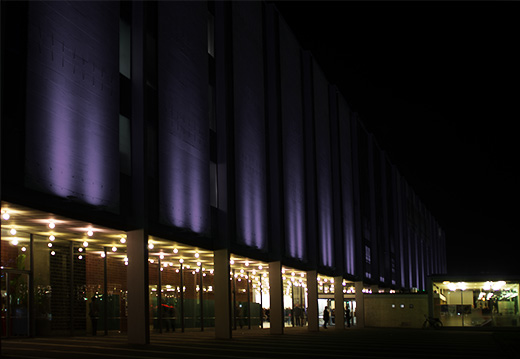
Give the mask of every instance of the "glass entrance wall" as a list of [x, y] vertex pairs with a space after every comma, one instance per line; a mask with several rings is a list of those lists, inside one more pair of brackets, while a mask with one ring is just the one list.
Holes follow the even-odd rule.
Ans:
[[345, 308], [345, 323], [347, 327], [352, 326], [356, 324], [356, 316], [355, 318], [356, 311], [355, 290], [355, 286], [354, 282], [351, 282], [344, 279], [342, 284], [343, 286], [344, 308]]
[[163, 332], [193, 330], [203, 330], [207, 328], [214, 327], [215, 315], [213, 289], [213, 252], [154, 237], [150, 237], [148, 244], [149, 250], [150, 326], [156, 332]]
[[334, 279], [335, 278], [323, 275], [317, 275], [318, 291], [318, 309], [319, 325], [322, 326], [324, 325], [324, 320], [323, 318], [325, 309], [327, 308], [329, 315], [329, 319], [326, 325], [334, 325], [335, 321], [335, 315], [334, 284]]
[[305, 326], [307, 323], [307, 309], [308, 305], [307, 298], [307, 285], [306, 272], [283, 266], [282, 269], [284, 313], [284, 326]]
[[445, 281], [433, 282], [433, 316], [440, 319], [444, 326], [456, 326], [479, 327], [485, 326], [502, 327], [520, 327], [520, 321], [518, 304], [519, 282], [498, 280], [494, 281], [455, 282]]
[[[6, 281], [2, 294], [7, 309], [1, 313], [4, 319], [2, 336], [29, 335], [43, 336], [56, 335], [77, 335], [106, 333], [110, 330], [124, 331], [121, 298], [126, 297], [126, 268], [124, 259], [126, 255], [126, 246], [122, 238], [123, 232], [93, 226], [89, 224], [2, 202], [2, 274]], [[24, 295], [17, 299], [10, 294], [18, 293], [21, 286], [17, 284], [12, 290], [8, 284], [8, 276], [12, 282], [14, 273], [23, 274], [26, 279], [16, 278], [17, 283], [24, 283]], [[12, 319], [14, 315], [27, 321], [22, 333], [18, 330], [12, 330], [8, 322]], [[18, 304], [16, 310], [9, 311], [9, 298]], [[19, 310], [22, 303], [27, 309]], [[33, 299], [29, 304], [30, 293]]]
[[232, 254], [230, 257], [230, 269], [232, 312], [232, 325], [233, 329], [254, 328], [265, 327], [269, 319], [269, 308], [270, 304], [269, 297], [268, 270], [268, 264], [263, 262]]
[[11, 228], [2, 226], [1, 233], [1, 246], [0, 250], [1, 258], [1, 266], [4, 270], [9, 269], [25, 271], [30, 270], [31, 258], [30, 234], [28, 233], [18, 231], [12, 226]]
[[2, 332], [2, 337], [13, 336], [29, 336], [29, 284], [29, 278], [31, 262], [31, 240], [29, 234], [18, 231], [13, 225], [11, 228], [2, 226], [1, 235], [1, 297], [2, 305], [1, 310]]

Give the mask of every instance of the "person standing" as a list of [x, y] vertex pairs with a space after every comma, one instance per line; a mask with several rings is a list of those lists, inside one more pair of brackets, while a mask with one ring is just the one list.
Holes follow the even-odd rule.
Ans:
[[350, 309], [348, 304], [347, 304], [345, 312], [346, 321], [347, 323], [347, 327], [350, 327], [351, 325], [351, 314]]
[[327, 305], [324, 309], [323, 314], [323, 319], [324, 323], [323, 327], [326, 329], [327, 329], [327, 325], [330, 318], [330, 314], [329, 313]]

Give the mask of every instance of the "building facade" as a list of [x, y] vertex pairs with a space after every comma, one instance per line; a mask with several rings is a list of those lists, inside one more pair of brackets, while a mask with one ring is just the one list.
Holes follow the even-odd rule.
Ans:
[[[333, 306], [337, 318], [343, 318], [345, 306], [362, 312], [362, 292], [426, 290], [426, 276], [446, 272], [445, 237], [443, 230], [394, 165], [308, 51], [303, 50], [274, 5], [264, 2], [165, 1], [151, 2], [30, 2], [2, 2], [2, 326], [2, 336], [126, 332], [130, 342], [148, 343], [150, 331], [215, 328], [216, 337], [231, 337], [234, 327], [269, 327], [273, 333], [282, 333], [284, 326], [306, 325], [317, 331], [324, 305]], [[362, 315], [356, 315], [357, 325], [363, 325]]]

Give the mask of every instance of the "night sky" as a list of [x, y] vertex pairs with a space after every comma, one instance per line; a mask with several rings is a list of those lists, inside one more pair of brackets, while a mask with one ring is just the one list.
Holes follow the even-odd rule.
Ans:
[[379, 144], [445, 230], [447, 239], [448, 274], [520, 274], [519, 217], [518, 132], [520, 93], [520, 30], [518, 19], [520, 4], [505, 2], [344, 2], [305, 2], [281, 1], [276, 4], [304, 48], [311, 51], [331, 82], [337, 85], [353, 111], [357, 112], [368, 130], [374, 134]]

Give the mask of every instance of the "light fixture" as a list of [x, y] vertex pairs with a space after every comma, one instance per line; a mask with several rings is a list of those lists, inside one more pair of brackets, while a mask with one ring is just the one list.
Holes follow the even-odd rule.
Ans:
[[84, 247], [88, 247], [89, 243], [86, 241], [84, 241], [83, 244]]
[[104, 257], [106, 256], [104, 252], [102, 252], [101, 255], [102, 258], [106, 258]]
[[122, 237], [120, 239], [120, 243], [124, 244], [125, 242], [126, 244], [126, 238]]
[[78, 259], [82, 260], [80, 259], [83, 259], [83, 257], [84, 256], [80, 255], [79, 254]]
[[79, 248], [78, 249], [79, 252], [83, 252], [83, 248], [81, 247]]
[[25, 246], [21, 248], [21, 249], [24, 253], [27, 249]]
[[160, 257], [161, 260], [164, 259], [164, 255], [161, 253], [159, 257]]
[[232, 265], [234, 264], [234, 260], [232, 258], [230, 261], [231, 266]]
[[55, 236], [54, 235], [50, 235], [49, 238], [50, 241], [54, 241], [55, 240]]
[[149, 249], [153, 249], [154, 248], [154, 244], [153, 243], [149, 243], [148, 246]]
[[51, 248], [53, 246], [52, 243], [48, 243], [48, 247]]
[[50, 229], [54, 229], [55, 227], [55, 223], [54, 222], [50, 222], [48, 225], [48, 226]]
[[17, 239], [13, 239], [11, 242], [12, 245], [17, 246], [19, 242], [18, 241]]
[[112, 252], [116, 252], [117, 251], [117, 247], [113, 246], [112, 248]]
[[16, 235], [17, 232], [16, 229], [12, 228], [10, 231], [11, 236], [12, 235]]
[[177, 254], [178, 253], [178, 249], [176, 248], [174, 248], [173, 251], [173, 253]]
[[182, 258], [178, 260], [180, 261], [179, 262], [182, 264], [184, 261]]
[[53, 257], [55, 255], [55, 251], [51, 251], [50, 253]]
[[10, 216], [8, 212], [4, 212], [2, 216], [3, 219], [5, 220], [9, 220], [10, 218]]
[[199, 254], [197, 251], [195, 254], [195, 258], [199, 258]]

